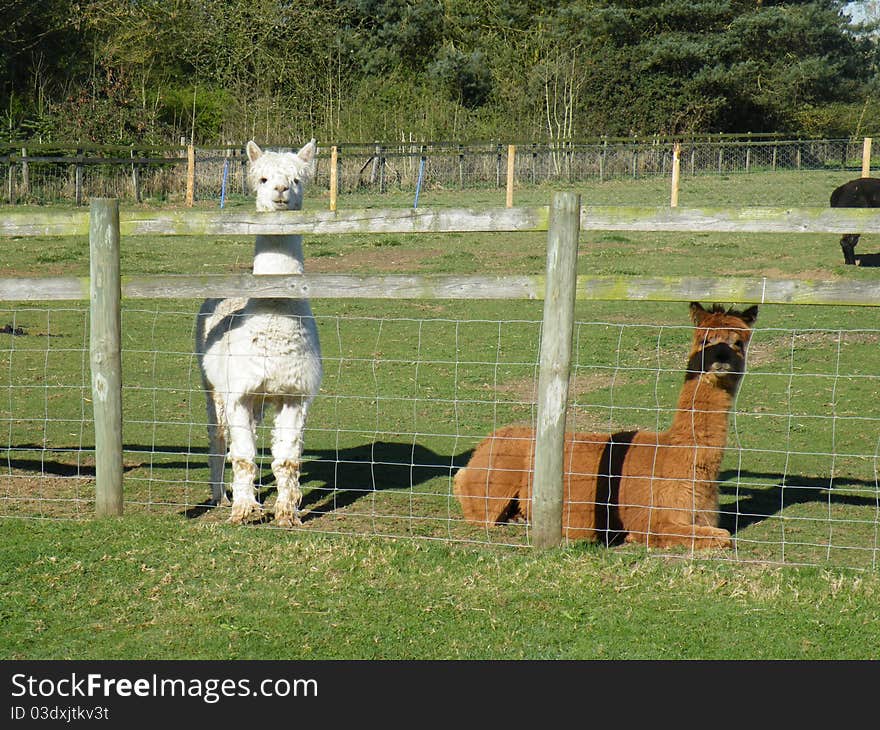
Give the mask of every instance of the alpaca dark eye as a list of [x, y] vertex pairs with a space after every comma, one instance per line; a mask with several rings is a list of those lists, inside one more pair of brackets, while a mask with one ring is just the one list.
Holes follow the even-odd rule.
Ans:
[[260, 183], [263, 184], [264, 184], [267, 182], [267, 178], [265, 177], [261, 177], [260, 179]]
[[300, 182], [299, 178], [294, 178], [293, 183], [294, 185], [298, 185]]

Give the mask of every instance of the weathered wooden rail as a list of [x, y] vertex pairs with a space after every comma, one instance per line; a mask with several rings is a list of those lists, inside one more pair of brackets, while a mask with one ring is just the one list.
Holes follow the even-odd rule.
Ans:
[[[122, 513], [122, 429], [119, 312], [121, 298], [199, 298], [224, 296], [353, 298], [544, 299], [544, 321], [539, 368], [537, 449], [534, 485], [533, 538], [537, 546], [555, 545], [561, 540], [562, 458], [575, 300], [732, 301], [743, 303], [814, 304], [880, 306], [880, 281], [826, 280], [787, 280], [734, 277], [605, 277], [575, 276], [579, 230], [688, 231], [785, 233], [880, 233], [880, 210], [813, 208], [743, 208], [739, 209], [582, 206], [574, 193], [557, 193], [550, 206], [484, 209], [404, 209], [261, 213], [225, 213], [192, 211], [120, 212], [117, 200], [93, 199], [90, 211], [6, 210], [0, 218], [0, 236], [88, 236], [91, 250], [90, 277], [0, 278], [0, 301], [90, 300], [92, 330], [90, 342], [97, 459], [97, 514]], [[467, 232], [547, 232], [547, 274], [531, 276], [363, 276], [343, 275], [121, 276], [119, 270], [119, 238], [152, 235], [209, 235], [390, 233]]]
[[[378, 233], [547, 231], [549, 216], [548, 205], [510, 208], [464, 209], [403, 208], [308, 212], [288, 211], [271, 213], [180, 210], [170, 211], [120, 211], [120, 232], [121, 236], [144, 235], [241, 235], [294, 233], [321, 234]], [[580, 207], [580, 230], [609, 230], [689, 232], [822, 233], [880, 233], [880, 209], [836, 208], [813, 207], [807, 208], [768, 207], [722, 208], [707, 207], [588, 206]], [[3, 210], [0, 216], [0, 236], [87, 236], [89, 232], [89, 212], [84, 210], [45, 210], [31, 208]]]
[[[354, 233], [495, 232], [504, 231], [547, 232], [549, 223], [548, 206], [518, 208], [462, 209], [383, 209], [330, 212], [226, 213], [199, 211], [119, 212], [119, 232], [121, 237], [153, 235], [253, 235], [259, 233], [305, 233], [311, 235]], [[121, 290], [123, 298], [146, 299], [218, 296], [348, 298], [543, 299], [546, 288], [545, 276], [441, 276], [308, 274], [300, 276], [258, 276], [241, 274], [206, 276], [121, 276]], [[695, 299], [782, 304], [877, 305], [880, 301], [880, 282], [840, 279], [818, 280], [785, 280], [754, 277], [641, 277], [579, 275], [574, 294], [577, 300], [689, 301]], [[579, 212], [579, 230], [756, 232], [767, 233], [880, 233], [880, 209], [783, 208], [755, 207], [741, 209], [585, 206]], [[89, 236], [89, 212], [55, 210], [6, 210], [0, 218], [0, 236]], [[90, 282], [84, 277], [26, 278], [0, 279], [0, 300], [40, 301], [88, 299]]]
[[[121, 276], [121, 296], [126, 299], [180, 299], [241, 296], [260, 298], [278, 297], [340, 299], [521, 299], [544, 300], [547, 278], [542, 275], [491, 276], [352, 275], [310, 274], [289, 276], [236, 274], [211, 276], [164, 275], [147, 277]], [[699, 299], [747, 303], [876, 306], [880, 303], [880, 282], [841, 280], [780, 280], [755, 277], [641, 277], [580, 275], [575, 281], [575, 299], [579, 301], [690, 301]], [[22, 277], [14, 279], [0, 279], [0, 301], [56, 301], [89, 299], [89, 277]]]

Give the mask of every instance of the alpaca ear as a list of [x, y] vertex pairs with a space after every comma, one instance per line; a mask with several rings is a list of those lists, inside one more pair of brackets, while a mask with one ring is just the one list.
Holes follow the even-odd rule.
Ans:
[[316, 155], [317, 147], [315, 138], [313, 138], [297, 152], [297, 156], [306, 163], [311, 163]]
[[690, 317], [693, 323], [698, 325], [706, 315], [706, 311], [699, 302], [691, 302], [689, 307]]
[[750, 327], [753, 325], [757, 318], [758, 312], [758, 306], [754, 305], [742, 312], [740, 316], [743, 321]]
[[263, 152], [259, 146], [252, 140], [247, 142], [246, 149], [247, 155], [250, 162], [255, 162], [258, 158], [262, 156]]

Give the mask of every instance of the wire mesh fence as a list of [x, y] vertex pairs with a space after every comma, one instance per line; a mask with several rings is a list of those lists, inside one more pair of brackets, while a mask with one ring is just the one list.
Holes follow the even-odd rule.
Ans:
[[[535, 426], [541, 316], [537, 302], [499, 305], [497, 318], [427, 317], [416, 305], [389, 315], [358, 316], [338, 311], [331, 301], [314, 303], [321, 337], [325, 377], [308, 419], [302, 472], [304, 530], [516, 545], [530, 545], [529, 521], [487, 526], [465, 522], [451, 482], [478, 442], [495, 429], [512, 422]], [[719, 524], [734, 533], [734, 548], [713, 557], [776, 564], [831, 565], [875, 570], [880, 552], [880, 362], [876, 355], [880, 329], [869, 326], [797, 327], [761, 326], [759, 319], [749, 352], [747, 372], [730, 416], [730, 436], [719, 479]], [[92, 515], [94, 503], [94, 443], [88, 363], [88, 312], [86, 306], [20, 306], [0, 308], [0, 455], [0, 515], [8, 517], [78, 518]], [[192, 342], [196, 306], [169, 302], [127, 304], [122, 311], [125, 511], [172, 512], [205, 521], [226, 520], [229, 510], [209, 506], [205, 401]], [[663, 431], [671, 420], [687, 369], [686, 357], [692, 330], [683, 304], [651, 305], [638, 317], [591, 317], [588, 306], [578, 312], [568, 414], [568, 429], [588, 434], [640, 429]], [[268, 422], [258, 426], [259, 498], [270, 513], [275, 495]], [[778, 323], [768, 305], [760, 317]]]
[[[132, 202], [183, 203], [187, 197], [187, 177], [193, 178], [193, 200], [218, 201], [249, 193], [245, 174], [246, 158], [243, 146], [194, 148], [194, 169], [189, 171], [186, 147], [144, 149], [122, 148], [83, 148], [41, 145], [0, 149], [0, 179], [5, 182], [0, 200], [9, 204], [67, 202], [81, 204], [94, 197], [113, 197]], [[414, 192], [419, 185], [428, 190], [504, 188], [508, 177], [508, 144], [397, 143], [337, 144], [337, 182], [339, 194], [369, 191], [380, 195], [393, 192]], [[515, 145], [513, 180], [518, 187], [670, 176], [672, 167], [674, 140], [600, 139], [588, 142], [530, 143]], [[863, 169], [864, 139], [794, 140], [717, 136], [681, 141], [681, 174], [694, 176], [776, 171], [810, 172], [835, 170], [856, 173]], [[315, 187], [328, 190], [331, 176], [329, 147], [323, 147], [318, 158]]]

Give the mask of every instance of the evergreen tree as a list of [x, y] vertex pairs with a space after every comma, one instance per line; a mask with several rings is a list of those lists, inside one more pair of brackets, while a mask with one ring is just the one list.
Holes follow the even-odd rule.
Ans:
[[[841, 14], [843, 3], [830, 0], [807, 2], [738, 2], [730, 0], [635, 2], [606, 2], [586, 12], [579, 12], [576, 3], [569, 11], [572, 20], [576, 20], [592, 57], [591, 72], [583, 87], [583, 114], [594, 130], [620, 134], [697, 131], [769, 131], [794, 129], [797, 110], [808, 104], [821, 104], [857, 96], [871, 76], [870, 43], [856, 34]], [[615, 103], [591, 104], [591, 100], [613, 99]]]

